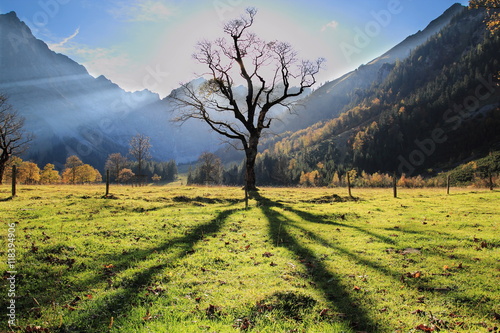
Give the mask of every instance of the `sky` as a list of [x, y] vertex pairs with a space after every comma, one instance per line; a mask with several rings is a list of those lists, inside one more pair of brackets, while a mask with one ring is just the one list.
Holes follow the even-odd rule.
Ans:
[[252, 30], [261, 38], [267, 41], [279, 40], [289, 42], [303, 59], [325, 58], [326, 62], [318, 78], [319, 83], [330, 81], [374, 59], [412, 34], [424, 29], [429, 23], [456, 2], [467, 5], [469, 1], [451, 0], [224, 0], [0, 0], [0, 13], [16, 12], [19, 18], [29, 26], [35, 36], [47, 43], [53, 51], [64, 54], [86, 67], [89, 73], [94, 76], [104, 75], [127, 91], [148, 89], [164, 97], [180, 85], [195, 78], [207, 69], [192, 58], [197, 42], [224, 37], [223, 28], [224, 23], [241, 15], [249, 7], [255, 7], [258, 11]]

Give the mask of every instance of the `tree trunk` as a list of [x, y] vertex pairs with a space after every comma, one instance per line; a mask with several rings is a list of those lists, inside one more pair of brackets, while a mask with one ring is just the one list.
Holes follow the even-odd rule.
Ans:
[[248, 191], [257, 191], [256, 183], [255, 168], [255, 164], [258, 150], [257, 150], [259, 138], [251, 137], [249, 141], [249, 146], [245, 149], [246, 159], [245, 185]]
[[4, 165], [0, 164], [0, 185], [4, 184], [3, 183], [3, 177], [5, 169]]

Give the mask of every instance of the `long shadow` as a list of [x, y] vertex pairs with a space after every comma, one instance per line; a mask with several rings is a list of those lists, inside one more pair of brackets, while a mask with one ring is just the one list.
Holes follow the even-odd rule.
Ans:
[[381, 235], [367, 230], [358, 226], [345, 224], [340, 222], [332, 222], [326, 221], [322, 218], [320, 216], [299, 210], [294, 209], [288, 206], [286, 208], [303, 219], [311, 222], [323, 224], [327, 223], [332, 224], [343, 227], [348, 228], [354, 229], [377, 239], [382, 242], [394, 245], [396, 242], [392, 239], [386, 236]]
[[[56, 332], [103, 332], [108, 331], [111, 317], [115, 318], [121, 315], [127, 314], [135, 306], [134, 301], [136, 301], [138, 293], [151, 284], [156, 276], [169, 267], [169, 261], [161, 264], [152, 266], [143, 270], [127, 280], [125, 285], [123, 285], [105, 300], [101, 300], [100, 304], [92, 308], [91, 312], [86, 312], [76, 320], [76, 324], [52, 329]], [[204, 238], [205, 235], [212, 234], [218, 232], [229, 217], [240, 209], [228, 209], [221, 212], [213, 219], [206, 223], [199, 225], [188, 234], [182, 237], [179, 237], [158, 246], [144, 250], [139, 250], [129, 253], [125, 256], [117, 254], [105, 257], [106, 262], [114, 263], [112, 273], [116, 275], [131, 268], [130, 258], [138, 262], [149, 259], [152, 253], [158, 253], [175, 249], [176, 254], [170, 258], [172, 261], [181, 259], [193, 253], [195, 245]], [[88, 286], [94, 283], [102, 283], [104, 278], [100, 276], [85, 281], [80, 284], [83, 289], [88, 289]]]
[[[300, 244], [290, 232], [290, 228], [294, 228], [308, 234], [311, 239], [328, 248], [334, 249], [359, 264], [379, 271], [391, 278], [397, 280], [401, 277], [400, 273], [358, 256], [346, 249], [335, 245], [321, 237], [298, 225], [288, 217], [276, 209], [279, 208], [297, 215], [303, 219], [313, 223], [330, 224], [353, 228], [368, 235], [371, 235], [388, 244], [395, 244], [395, 241], [355, 226], [346, 225], [339, 222], [332, 222], [317, 215], [305, 212], [271, 200], [260, 195], [255, 198], [259, 201], [261, 209], [268, 219], [270, 235], [277, 246], [283, 246], [304, 260], [305, 266], [316, 285], [331, 302], [336, 307], [347, 314], [352, 327], [356, 330], [376, 331], [383, 328], [377, 323], [372, 321], [368, 316], [365, 310], [355, 305], [355, 300], [351, 297], [348, 290], [337, 282], [339, 280], [335, 274], [329, 271], [327, 267], [319, 261], [314, 261], [316, 266], [312, 269], [307, 265], [307, 261], [318, 257], [313, 251]], [[437, 288], [429, 282], [423, 280], [413, 285], [420, 290], [435, 293], [458, 292], [456, 298], [461, 299], [467, 299], [466, 295], [454, 288]], [[487, 310], [474, 309], [488, 317]], [[443, 254], [430, 250], [426, 250], [431, 254], [443, 256]], [[472, 300], [467, 306], [470, 310], [475, 306]]]
[[316, 258], [316, 254], [311, 250], [299, 243], [289, 232], [290, 223], [286, 216], [274, 209], [274, 207], [283, 207], [283, 204], [272, 201], [259, 195], [255, 198], [259, 201], [261, 209], [269, 223], [269, 232], [274, 243], [284, 247], [295, 254], [304, 261], [304, 265], [316, 286], [322, 291], [326, 298], [339, 312], [344, 314], [350, 325], [355, 330], [376, 331], [379, 327], [378, 323], [373, 322], [364, 309], [357, 304], [355, 299], [351, 297], [349, 290], [344, 286], [339, 283], [340, 277], [331, 271], [320, 261], [315, 262], [314, 268], [307, 264], [307, 261]]
[[[375, 233], [364, 228], [354, 225], [350, 225], [336, 221], [337, 222], [328, 221], [320, 216], [311, 213], [298, 210], [292, 208], [292, 207], [281, 205], [281, 202], [279, 205], [283, 207], [287, 210], [292, 212], [303, 219], [312, 222], [322, 224], [328, 224], [335, 225], [341, 227], [350, 228], [361, 232], [372, 237], [377, 240], [387, 244], [394, 245], [398, 243], [389, 237]], [[463, 241], [463, 238], [457, 237], [445, 232], [441, 231], [442, 234], [446, 235], [447, 239], [450, 239], [459, 241]], [[449, 255], [438, 252], [438, 251], [427, 248], [426, 252], [441, 256], [442, 257], [448, 257]], [[404, 229], [403, 232], [408, 234], [419, 235], [425, 234], [422, 232]], [[456, 259], [469, 260], [472, 258], [466, 256], [455, 255]], [[269, 199], [260, 197], [265, 202], [273, 204]], [[395, 230], [388, 228], [383, 229], [389, 231], [393, 231]]]
[[[325, 247], [333, 249], [339, 252], [348, 257], [352, 260], [360, 264], [378, 271], [382, 272], [386, 275], [395, 279], [395, 280], [399, 280], [402, 272], [395, 271], [374, 262], [370, 260], [361, 258], [349, 251], [344, 248], [335, 245], [323, 238], [315, 234], [309, 234], [310, 239], [311, 238], [316, 242], [324, 246]], [[290, 226], [304, 232], [309, 232], [308, 230], [302, 227], [296, 225], [290, 222]]]

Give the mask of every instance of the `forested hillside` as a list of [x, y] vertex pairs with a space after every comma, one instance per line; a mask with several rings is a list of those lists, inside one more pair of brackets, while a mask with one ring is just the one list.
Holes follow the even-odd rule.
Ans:
[[396, 172], [407, 175], [432, 174], [443, 169], [451, 168], [462, 162], [487, 155], [490, 151], [499, 150], [500, 134], [500, 117], [498, 80], [500, 52], [500, 37], [487, 31], [484, 22], [484, 10], [465, 10], [460, 13], [439, 33], [430, 38], [426, 43], [412, 51], [409, 57], [394, 64], [385, 64], [381, 70], [389, 72], [386, 78], [364, 90], [357, 90], [354, 100], [340, 117], [318, 123], [306, 129], [276, 137], [266, 142], [266, 149], [259, 155], [258, 166], [259, 178], [263, 184], [298, 184], [302, 175], [313, 172], [318, 184], [329, 184], [336, 172], [342, 173], [353, 168], [371, 173], [376, 172]]

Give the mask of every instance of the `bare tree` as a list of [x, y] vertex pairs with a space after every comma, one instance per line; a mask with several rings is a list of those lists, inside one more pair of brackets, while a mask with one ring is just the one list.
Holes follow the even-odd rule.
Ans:
[[[214, 41], [202, 41], [198, 43], [194, 59], [208, 67], [209, 80], [198, 86], [192, 83], [185, 84], [171, 95], [178, 107], [179, 115], [175, 120], [183, 122], [191, 118], [203, 120], [217, 133], [240, 143], [246, 155], [246, 189], [256, 191], [255, 164], [259, 142], [264, 130], [269, 129], [273, 119], [270, 112], [273, 107], [280, 105], [290, 109], [291, 103], [290, 98], [299, 96], [307, 89], [316, 83], [315, 76], [319, 71], [324, 58], [314, 61], [298, 60], [296, 52], [290, 44], [278, 41], [266, 42], [247, 30], [253, 25], [257, 10], [249, 7], [242, 16], [225, 24], [223, 31], [229, 38], [221, 38]], [[240, 84], [246, 88], [243, 96], [239, 91]]]
[[188, 179], [191, 181], [187, 183], [202, 184], [221, 184], [223, 180], [223, 173], [224, 169], [221, 160], [214, 153], [205, 152], [200, 155], [198, 165], [194, 172], [189, 172]]
[[151, 159], [150, 150], [152, 146], [150, 143], [150, 138], [146, 136], [141, 134], [136, 134], [130, 141], [130, 148], [129, 153], [137, 160], [138, 166], [138, 170], [137, 176], [142, 178], [142, 170], [143, 164], [146, 160]]
[[110, 170], [112, 175], [116, 181], [121, 170], [128, 167], [130, 163], [128, 159], [120, 154], [121, 153], [114, 153], [109, 155], [107, 160], [105, 164], [105, 169]]
[[32, 140], [32, 135], [28, 134], [23, 130], [24, 124], [24, 118], [18, 115], [17, 111], [14, 110], [11, 105], [7, 103], [7, 97], [3, 95], [0, 95], [0, 183], [1, 185], [7, 163], [13, 155], [18, 155], [24, 152], [28, 147], [29, 142]]

